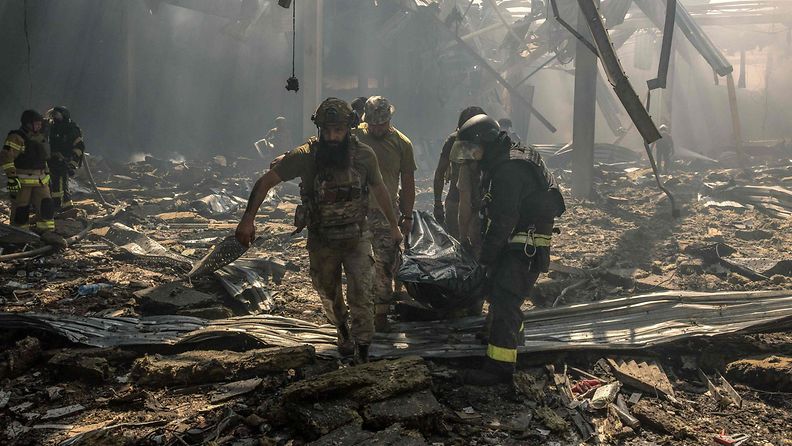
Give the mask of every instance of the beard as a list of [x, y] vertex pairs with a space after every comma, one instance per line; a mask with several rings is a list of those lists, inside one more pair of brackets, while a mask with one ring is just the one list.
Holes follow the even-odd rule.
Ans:
[[344, 140], [340, 142], [334, 142], [326, 141], [320, 134], [319, 145], [316, 155], [317, 164], [323, 167], [340, 170], [349, 168], [351, 164], [350, 149], [350, 138], [348, 133]]

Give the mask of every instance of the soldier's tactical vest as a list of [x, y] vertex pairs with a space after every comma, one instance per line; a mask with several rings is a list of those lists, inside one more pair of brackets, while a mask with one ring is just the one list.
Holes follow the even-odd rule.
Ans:
[[[368, 190], [364, 175], [355, 167], [354, 163], [350, 163], [350, 167], [345, 170], [337, 170], [323, 169], [318, 165], [314, 179], [314, 190], [313, 197], [307, 197], [310, 201], [310, 221], [309, 228], [315, 231], [325, 240], [346, 240], [358, 238], [363, 234], [368, 210]], [[350, 147], [350, 156], [354, 158], [355, 146]]]
[[49, 157], [49, 150], [43, 135], [38, 134], [31, 137], [25, 132], [21, 130], [15, 130], [8, 133], [18, 135], [24, 139], [25, 148], [14, 161], [16, 169], [35, 170], [42, 170], [47, 168], [47, 160]]

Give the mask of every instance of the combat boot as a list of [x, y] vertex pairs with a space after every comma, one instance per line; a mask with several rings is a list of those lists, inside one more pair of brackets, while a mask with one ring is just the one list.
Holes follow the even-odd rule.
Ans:
[[354, 365], [358, 365], [368, 363], [368, 359], [369, 345], [367, 344], [357, 344], [356, 342], [353, 360]]
[[352, 355], [355, 351], [354, 344], [350, 336], [348, 327], [345, 321], [337, 328], [337, 342], [338, 350], [342, 357], [347, 357]]

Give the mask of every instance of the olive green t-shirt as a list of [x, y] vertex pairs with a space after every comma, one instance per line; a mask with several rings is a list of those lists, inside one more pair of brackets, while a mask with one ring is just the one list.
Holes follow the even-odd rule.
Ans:
[[[413, 173], [417, 168], [414, 157], [413, 146], [409, 138], [395, 128], [385, 136], [381, 138], [369, 134], [367, 125], [365, 122], [352, 132], [362, 143], [371, 147], [376, 155], [384, 184], [387, 188], [392, 205], [396, 208], [400, 175], [408, 172]], [[379, 209], [371, 197], [370, 207]]]
[[[271, 169], [284, 181], [288, 181], [297, 177], [301, 177], [304, 190], [308, 195], [313, 195], [314, 183], [314, 177], [316, 173], [316, 160], [311, 148], [319, 143], [317, 139], [311, 138], [307, 143], [287, 153], [282, 160]], [[353, 164], [369, 186], [375, 186], [384, 183], [379, 169], [376, 156], [371, 148], [360, 143], [354, 136], [350, 142], [353, 153]]]

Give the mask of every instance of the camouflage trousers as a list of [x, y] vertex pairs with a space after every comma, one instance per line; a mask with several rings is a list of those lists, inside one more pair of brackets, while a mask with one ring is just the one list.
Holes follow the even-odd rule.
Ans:
[[373, 287], [375, 304], [378, 306], [377, 311], [381, 313], [387, 311], [387, 307], [393, 299], [394, 287], [393, 285], [396, 265], [399, 254], [399, 246], [395, 244], [391, 236], [389, 223], [382, 213], [376, 210], [372, 210], [368, 220], [373, 237], [372, 242], [374, 254], [376, 261], [374, 283]]
[[[350, 333], [352, 340], [359, 344], [370, 344], [374, 329], [374, 307], [372, 295], [372, 281], [374, 262], [370, 234], [366, 233], [363, 237], [351, 240], [335, 241], [325, 241], [309, 234], [308, 243], [310, 266], [310, 274], [313, 286], [319, 295], [326, 315], [332, 324], [338, 327], [350, 321]], [[342, 270], [346, 275], [347, 293], [345, 302], [342, 288]]]

